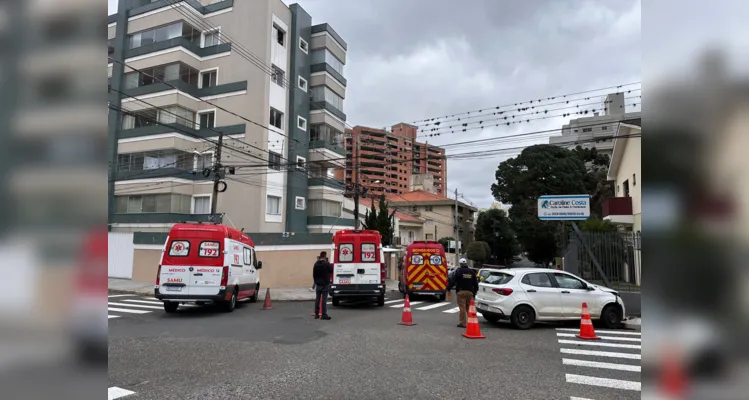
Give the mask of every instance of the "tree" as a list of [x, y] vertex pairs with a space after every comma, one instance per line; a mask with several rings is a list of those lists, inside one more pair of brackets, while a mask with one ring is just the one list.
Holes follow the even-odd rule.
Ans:
[[504, 265], [508, 265], [509, 261], [514, 257], [520, 253], [520, 245], [517, 239], [516, 234], [511, 225], [511, 222], [506, 212], [501, 209], [490, 209], [479, 213], [476, 224], [475, 240], [486, 242], [490, 248], [489, 253]]
[[442, 237], [444, 238], [440, 238], [438, 241], [443, 247], [446, 253], [449, 253], [449, 242], [456, 240], [452, 237]]
[[479, 263], [479, 265], [488, 259], [490, 255], [486, 253], [486, 249], [489, 245], [485, 243], [487, 242], [473, 241], [467, 246], [467, 250], [466, 254], [467, 258], [475, 262]]
[[374, 203], [365, 216], [363, 227], [366, 229], [379, 231], [382, 237], [382, 242], [383, 246], [391, 246], [394, 233], [394, 217], [395, 211], [391, 214], [387, 203], [383, 195], [380, 199], [378, 207], [379, 207], [379, 213]]
[[579, 223], [579, 227], [582, 231], [595, 232], [616, 232], [618, 229], [617, 225], [607, 220], [603, 220], [596, 217], [592, 217], [588, 219]]
[[584, 148], [578, 145], [572, 152], [585, 163], [587, 174], [585, 181], [586, 189], [586, 193], [591, 196], [591, 216], [598, 217], [602, 217], [602, 206], [605, 199], [615, 196], [614, 186], [612, 182], [608, 180], [608, 168], [610, 163], [610, 159], [608, 155], [598, 153], [595, 148]]
[[558, 250], [558, 223], [539, 220], [537, 216], [537, 198], [542, 195], [558, 195], [588, 193], [588, 172], [585, 162], [573, 151], [552, 145], [537, 145], [527, 147], [516, 157], [500, 163], [495, 174], [496, 182], [490, 186], [495, 199], [505, 204], [512, 204], [509, 214], [511, 225], [517, 235], [517, 239], [528, 254], [530, 260], [539, 263], [547, 263], [553, 260]]

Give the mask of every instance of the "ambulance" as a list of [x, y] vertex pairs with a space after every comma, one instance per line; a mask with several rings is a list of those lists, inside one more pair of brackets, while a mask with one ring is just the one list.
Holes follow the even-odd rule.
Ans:
[[381, 234], [374, 230], [343, 230], [335, 233], [333, 237], [333, 244], [331, 254], [331, 262], [333, 266], [333, 274], [331, 281], [330, 294], [333, 306], [338, 306], [341, 300], [372, 298], [377, 300], [378, 306], [384, 306], [386, 286], [386, 268]]
[[219, 304], [228, 312], [232, 312], [240, 300], [257, 301], [260, 288], [259, 271], [262, 267], [262, 262], [257, 260], [254, 244], [250, 237], [238, 230], [219, 224], [191, 223], [181, 223], [173, 226], [169, 233], [161, 258], [155, 282], [155, 297], [163, 302], [165, 312], [170, 313], [176, 312], [180, 304], [190, 303], [203, 304]]
[[399, 290], [404, 296], [423, 295], [436, 296], [440, 301], [444, 301], [447, 293], [448, 271], [444, 249], [438, 241], [415, 241], [408, 246], [403, 264], [399, 276]]

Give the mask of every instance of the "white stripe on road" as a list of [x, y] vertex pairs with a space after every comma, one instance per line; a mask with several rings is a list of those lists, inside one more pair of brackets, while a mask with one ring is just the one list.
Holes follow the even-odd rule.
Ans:
[[639, 382], [605, 378], [594, 377], [570, 374], [566, 374], [566, 382], [571, 383], [612, 388], [626, 390], [641, 391], [641, 383]]
[[586, 367], [607, 369], [623, 371], [639, 372], [641, 371], [641, 367], [637, 365], [631, 365], [611, 363], [600, 362], [572, 359], [563, 358], [563, 364], [568, 365]]
[[559, 339], [557, 343], [564, 344], [586, 345], [590, 346], [611, 347], [631, 349], [641, 349], [640, 345], [621, 344], [615, 343], [603, 343], [599, 341], [591, 340], [593, 341], [573, 340], [565, 340]]
[[138, 304], [133, 304], [114, 302], [109, 302], [108, 305], [115, 306], [133, 307], [136, 308], [155, 309], [159, 310], [163, 309], [163, 306], [144, 305]]
[[121, 294], [119, 295], [108, 295], [108, 298], [127, 297], [131, 297], [136, 295], [132, 294]]
[[[418, 305], [419, 304], [423, 303], [423, 301], [417, 301], [415, 302], [410, 302], [410, 306]], [[390, 306], [391, 308], [395, 308], [403, 306], [399, 304], [397, 305]]]
[[[630, 342], [641, 342], [641, 338], [616, 337], [612, 336], [598, 336], [603, 340], [625, 341]], [[556, 335], [559, 337], [576, 337], [576, 334], [568, 333], [557, 333]]]
[[122, 312], [127, 313], [138, 314], [142, 314], [151, 313], [152, 311], [139, 310], [127, 309], [111, 307], [108, 307], [108, 311]]
[[428, 310], [436, 308], [443, 307], [452, 303], [447, 302], [440, 302], [442, 303], [438, 303], [434, 304], [419, 308], [416, 309], [419, 310]]
[[119, 318], [119, 316], [113, 315], [108, 315], [108, 319]]
[[383, 304], [390, 304], [398, 302], [402, 302], [405, 300], [401, 299], [396, 299], [398, 300], [393, 300], [387, 301]]
[[111, 387], [109, 388], [108, 389], [108, 400], [113, 400], [117, 399], [134, 394], [135, 392], [124, 389], [117, 387]]
[[582, 355], [589, 356], [593, 356], [615, 358], [634, 359], [641, 360], [641, 354], [627, 353], [610, 352], [600, 351], [592, 351], [588, 350], [576, 349], [561, 348], [560, 352], [564, 354]]
[[576, 397], [570, 397], [570, 400], [591, 400], [591, 399]]
[[[621, 331], [613, 330], [598, 330], [595, 332], [599, 333], [608, 334], [620, 335], [637, 336], [641, 336], [640, 332]], [[556, 328], [556, 330], [560, 331], [564, 331], [579, 332], [579, 329], [569, 328]]]
[[[158, 307], [163, 309], [163, 302], [161, 301], [148, 301], [140, 300], [124, 299], [126, 300], [122, 300], [122, 301], [130, 303], [136, 303], [154, 305], [162, 305], [162, 307]], [[180, 304], [180, 306], [189, 307], [195, 307], [198, 305], [192, 304]], [[128, 306], [134, 306], [129, 304], [128, 304]]]
[[452, 313], [450, 314], [458, 313], [459, 311], [459, 307], [456, 307], [451, 309], [443, 311], [445, 313]]

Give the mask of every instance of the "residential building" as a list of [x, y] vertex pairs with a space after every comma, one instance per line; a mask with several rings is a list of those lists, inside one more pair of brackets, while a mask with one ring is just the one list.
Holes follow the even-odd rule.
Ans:
[[613, 149], [613, 136], [616, 131], [618, 123], [627, 120], [640, 118], [640, 112], [626, 112], [626, 103], [625, 92], [609, 93], [605, 98], [604, 105], [605, 113], [594, 112], [593, 116], [574, 119], [570, 120], [568, 124], [563, 125], [561, 135], [549, 137], [549, 143], [572, 149], [579, 145], [585, 148], [595, 147], [599, 152], [611, 156]]
[[347, 186], [352, 187], [356, 181], [355, 154], [357, 144], [359, 156], [359, 185], [367, 189], [368, 193], [377, 196], [392, 194], [401, 194], [410, 191], [411, 179], [412, 175], [425, 175], [431, 177], [436, 193], [444, 196], [447, 186], [447, 166], [444, 149], [416, 141], [417, 126], [401, 123], [393, 126], [390, 132], [380, 129], [358, 126], [348, 130], [345, 141], [346, 157], [345, 169], [338, 170], [336, 177], [345, 180]]
[[[330, 177], [333, 168], [344, 166], [342, 140], [346, 116], [343, 111], [346, 86], [344, 75], [347, 44], [329, 24], [312, 24], [312, 17], [296, 3], [288, 7], [280, 0], [181, 0], [120, 0], [117, 13], [108, 17], [109, 71], [109, 154], [112, 167], [109, 188], [109, 224], [113, 230], [163, 232], [177, 221], [223, 221], [252, 232], [309, 232], [338, 219], [340, 224], [353, 223], [342, 218], [343, 184]], [[223, 134], [222, 165], [232, 167], [225, 174], [226, 190], [213, 199], [210, 171], [216, 160], [219, 134]], [[217, 215], [210, 214], [213, 201], [217, 207]]]
[[626, 231], [640, 233], [642, 228], [641, 222], [642, 204], [641, 194], [642, 190], [641, 161], [641, 136], [629, 136], [641, 134], [640, 120], [633, 120], [628, 123], [620, 123], [614, 137], [612, 149], [612, 154], [607, 179], [614, 182], [615, 188], [615, 197], [605, 199], [602, 206], [603, 218], [619, 225]]

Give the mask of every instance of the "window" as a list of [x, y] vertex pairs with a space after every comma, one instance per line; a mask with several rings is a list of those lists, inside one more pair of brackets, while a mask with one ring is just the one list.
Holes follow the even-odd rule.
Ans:
[[135, 195], [115, 196], [115, 213], [121, 214], [162, 213], [191, 214], [191, 207], [192, 197], [188, 195], [166, 193], [166, 194]]
[[354, 257], [353, 244], [349, 243], [339, 244], [337, 262], [352, 262]]
[[170, 106], [159, 109], [150, 109], [128, 112], [122, 118], [122, 130], [134, 129], [164, 124], [177, 124], [191, 128], [195, 128], [196, 114], [194, 111], [178, 106]]
[[285, 46], [285, 40], [286, 32], [281, 29], [281, 28], [274, 24], [273, 27], [274, 34], [276, 42], [282, 46]]
[[307, 130], [307, 120], [304, 118], [300, 116], [298, 116], [297, 121], [297, 127], [302, 130], [305, 131]]
[[202, 257], [218, 258], [220, 255], [220, 243], [216, 241], [204, 241], [200, 243], [199, 252], [199, 256]]
[[305, 158], [301, 156], [297, 156], [296, 159], [296, 169], [299, 171], [305, 171], [306, 169], [306, 158]]
[[304, 91], [307, 92], [308, 87], [308, 83], [307, 80], [300, 76], [298, 78], [298, 87]]
[[414, 265], [422, 265], [424, 264], [424, 260], [423, 255], [419, 254], [413, 254], [411, 258], [411, 264]]
[[211, 204], [211, 200], [210, 196], [193, 196], [193, 205], [192, 214], [210, 214]]
[[308, 54], [309, 49], [308, 44], [304, 39], [300, 37], [299, 40], [299, 46], [300, 50], [306, 54]]
[[284, 71], [275, 65], [272, 65], [271, 68], [272, 69], [271, 74], [271, 81], [282, 87], [284, 87], [284, 78], [285, 74]]
[[554, 276], [560, 288], [567, 289], [578, 289], [583, 290], [588, 286], [581, 281], [569, 275], [560, 273], [554, 273]]
[[488, 273], [483, 280], [484, 283], [497, 285], [501, 285], [506, 284], [513, 279], [513, 275], [508, 274], [494, 271], [488, 271]]
[[200, 88], [206, 88], [213, 87], [217, 85], [217, 80], [218, 70], [211, 70], [209, 71], [205, 71], [200, 73]]
[[309, 215], [314, 216], [321, 216], [337, 218], [341, 216], [342, 208], [342, 203], [333, 201], [325, 200], [311, 200], [308, 204], [308, 210]]
[[439, 255], [431, 255], [429, 259], [430, 260], [430, 264], [434, 266], [442, 265], [443, 261], [441, 256]]
[[171, 243], [169, 254], [170, 256], [179, 257], [183, 257], [189, 254], [190, 245], [190, 241], [184, 241], [176, 240]]
[[172, 149], [160, 150], [134, 153], [118, 154], [117, 159], [117, 171], [137, 171], [161, 168], [175, 168], [187, 170], [194, 168], [194, 154], [179, 150]]
[[309, 129], [311, 142], [320, 141], [337, 146], [343, 146], [343, 133], [327, 124], [311, 124]]
[[270, 151], [269, 150], [268, 164], [268, 168], [273, 170], [280, 171], [281, 167], [281, 158], [280, 154]]
[[266, 210], [266, 214], [275, 215], [281, 215], [281, 197], [274, 196], [268, 195], [267, 198]]
[[125, 89], [130, 89], [138, 87], [151, 85], [156, 83], [165, 82], [176, 81], [180, 80], [193, 86], [197, 86], [199, 73], [197, 69], [191, 67], [183, 63], [174, 63], [151, 67], [142, 68], [138, 71], [128, 72], [124, 74], [124, 82], [123, 84]]
[[198, 128], [203, 129], [211, 129], [215, 127], [215, 111], [208, 111], [204, 112], [198, 112], [199, 120]]
[[582, 132], [592, 132], [592, 128], [584, 128], [583, 127]]
[[300, 210], [305, 210], [305, 199], [306, 198], [297, 196], [296, 198], [295, 196], [295, 209]]
[[140, 32], [134, 33], [128, 36], [128, 45], [129, 49], [137, 48], [160, 42], [166, 41], [180, 37], [189, 42], [197, 45], [201, 45], [202, 32], [187, 23], [181, 21], [175, 23], [155, 28], [151, 28]]
[[362, 262], [376, 262], [376, 256], [377, 254], [376, 249], [376, 245], [373, 243], [363, 243], [361, 246], [361, 258]]
[[548, 274], [544, 273], [532, 273], [524, 276], [520, 283], [532, 286], [539, 287], [547, 287], [551, 288], [553, 286], [549, 278]]
[[252, 250], [248, 248], [243, 248], [244, 255], [243, 259], [243, 263], [250, 266], [254, 265], [252, 259], [253, 261], [253, 257]]
[[426, 234], [425, 237], [426, 240], [434, 240], [434, 235], [432, 234]]
[[312, 51], [311, 56], [311, 63], [316, 64], [325, 63], [329, 65], [337, 72], [342, 75], [344, 74], [344, 64], [331, 52], [327, 49], [321, 49]]
[[283, 117], [283, 113], [271, 107], [270, 112], [270, 119], [269, 124], [279, 129], [283, 129], [283, 125], [282, 123]]
[[606, 130], [608, 130], [608, 126], [603, 126], [601, 129], [605, 131]]
[[424, 209], [426, 211], [431, 211], [429, 212], [433, 211], [433, 206], [425, 206]]
[[205, 152], [207, 153], [197, 154], [194, 157], [194, 164], [193, 169], [199, 172], [205, 169], [212, 167], [213, 163], [213, 152]]
[[311, 100], [315, 102], [320, 102], [324, 101], [331, 104], [334, 107], [339, 110], [343, 111], [343, 98], [338, 95], [326, 86], [315, 86], [310, 90], [311, 94]]
[[209, 32], [205, 32], [203, 35], [203, 47], [205, 48], [213, 46], [220, 44], [220, 29], [218, 30], [214, 30]]
[[622, 185], [623, 187], [624, 197], [630, 197], [630, 189], [628, 180], [625, 180]]

